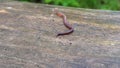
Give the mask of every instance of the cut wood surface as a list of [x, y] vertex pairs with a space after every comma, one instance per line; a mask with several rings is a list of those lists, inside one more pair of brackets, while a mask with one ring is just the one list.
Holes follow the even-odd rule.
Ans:
[[[42, 4], [29, 3], [25, 2], [10, 1], [8, 2], [1, 2], [0, 5], [0, 68], [120, 68], [120, 13], [119, 11], [99, 10], [90, 9], [74, 8], [70, 8], [57, 6], [53, 6]], [[63, 36], [56, 37], [57, 33], [68, 30], [63, 24], [62, 19], [54, 14], [52, 10], [55, 8], [58, 8], [58, 10], [66, 15], [67, 19], [69, 22], [74, 28], [74, 32], [71, 34]]]

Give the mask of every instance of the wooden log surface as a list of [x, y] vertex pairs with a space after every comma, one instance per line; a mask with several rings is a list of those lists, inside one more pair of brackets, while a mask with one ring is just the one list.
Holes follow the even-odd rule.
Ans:
[[[119, 68], [120, 66], [120, 13], [119, 11], [99, 10], [90, 9], [74, 8], [70, 8], [57, 6], [53, 6], [41, 4], [29, 3], [13, 1], [9, 2], [1, 2], [0, 5], [0, 67], [3, 68]], [[63, 24], [62, 19], [53, 14], [53, 9], [57, 7], [59, 11], [64, 13], [67, 17], [67, 19], [72, 26], [73, 26], [75, 31], [72, 34], [63, 36], [57, 37], [56, 36], [58, 32], [66, 31], [67, 30], [65, 26]]]

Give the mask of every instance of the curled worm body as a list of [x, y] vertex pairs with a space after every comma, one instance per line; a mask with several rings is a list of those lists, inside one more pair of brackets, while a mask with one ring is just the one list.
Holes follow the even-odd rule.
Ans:
[[63, 20], [64, 25], [70, 30], [67, 31], [62, 33], [58, 33], [57, 36], [66, 35], [71, 34], [74, 30], [74, 28], [67, 22], [66, 17], [63, 13], [59, 12], [56, 12], [56, 15], [62, 18]]

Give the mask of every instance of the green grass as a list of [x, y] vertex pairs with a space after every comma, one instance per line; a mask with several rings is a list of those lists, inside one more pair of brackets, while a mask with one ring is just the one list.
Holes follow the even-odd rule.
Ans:
[[84, 8], [98, 9], [114, 10], [120, 10], [120, 0], [18, 0], [21, 1], [34, 2], [38, 2], [48, 4], [58, 5], [65, 6], [75, 7]]

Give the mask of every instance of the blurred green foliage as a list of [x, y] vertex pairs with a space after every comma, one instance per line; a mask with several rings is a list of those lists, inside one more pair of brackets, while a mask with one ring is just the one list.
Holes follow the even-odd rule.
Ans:
[[26, 2], [30, 1], [28, 2], [34, 2], [39, 3], [37, 2], [42, 3], [49, 4], [60, 5], [65, 6], [76, 7], [85, 8], [98, 9], [103, 9], [116, 10], [120, 10], [120, 0], [18, 0], [21, 1], [28, 1]]

